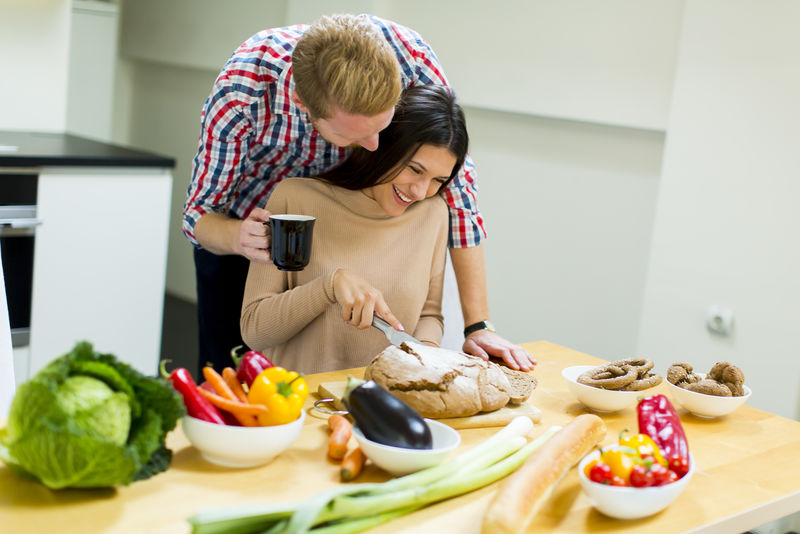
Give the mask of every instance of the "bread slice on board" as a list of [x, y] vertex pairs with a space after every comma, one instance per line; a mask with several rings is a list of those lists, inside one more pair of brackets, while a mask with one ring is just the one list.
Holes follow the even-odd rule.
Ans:
[[511, 386], [509, 393], [510, 397], [509, 404], [521, 404], [529, 399], [537, 385], [536, 379], [531, 375], [527, 373], [509, 368], [501, 364], [500, 367], [505, 374]]

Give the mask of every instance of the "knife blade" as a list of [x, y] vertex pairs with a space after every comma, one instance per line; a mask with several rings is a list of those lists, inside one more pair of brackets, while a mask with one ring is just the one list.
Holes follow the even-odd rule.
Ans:
[[421, 342], [412, 336], [404, 332], [399, 331], [394, 328], [387, 322], [376, 315], [373, 316], [372, 326], [382, 331], [388, 340], [392, 345], [399, 346], [404, 342], [408, 342], [420, 344]]

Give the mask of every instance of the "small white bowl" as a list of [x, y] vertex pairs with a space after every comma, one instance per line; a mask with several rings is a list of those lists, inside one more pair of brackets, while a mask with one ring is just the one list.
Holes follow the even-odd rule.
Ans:
[[412, 449], [385, 445], [370, 440], [365, 437], [357, 425], [353, 425], [353, 434], [367, 458], [371, 459], [377, 466], [392, 474], [399, 475], [411, 473], [441, 463], [461, 442], [460, 434], [449, 426], [431, 419], [424, 419], [432, 433], [433, 445], [432, 449]]
[[587, 464], [598, 458], [600, 451], [596, 450], [583, 458], [579, 465], [579, 476], [581, 485], [592, 503], [600, 512], [608, 516], [619, 519], [637, 519], [657, 513], [669, 506], [680, 494], [684, 490], [695, 471], [695, 461], [690, 452], [690, 468], [686, 475], [674, 482], [661, 486], [641, 488], [612, 486], [591, 481], [586, 476], [584, 471]]
[[181, 418], [181, 426], [191, 444], [199, 450], [204, 459], [215, 464], [228, 467], [245, 468], [263, 465], [271, 461], [295, 442], [302, 430], [305, 418], [304, 410], [298, 419], [288, 424], [259, 427], [248, 427], [230, 426], [211, 423], [188, 416]]
[[[668, 382], [669, 389], [674, 400], [688, 411], [697, 416], [707, 418], [713, 418], [723, 416], [732, 412], [747, 401], [752, 394], [752, 390], [747, 385], [743, 385], [744, 395], [728, 397], [717, 396], [694, 392], [685, 389]], [[700, 373], [696, 373], [704, 379], [705, 374]]]
[[578, 377], [585, 372], [599, 366], [591, 365], [580, 365], [568, 367], [562, 370], [562, 375], [570, 390], [578, 399], [582, 403], [589, 408], [597, 412], [609, 413], [621, 410], [636, 403], [637, 398], [647, 395], [648, 390], [636, 391], [627, 391], [607, 390], [582, 384], [577, 381]]

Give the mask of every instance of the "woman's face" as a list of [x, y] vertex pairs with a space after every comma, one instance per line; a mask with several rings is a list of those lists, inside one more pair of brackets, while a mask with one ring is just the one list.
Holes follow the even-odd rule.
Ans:
[[413, 203], [437, 195], [442, 184], [448, 180], [456, 162], [456, 156], [447, 148], [431, 145], [422, 145], [412, 157], [397, 174], [392, 181], [376, 185], [366, 189], [365, 193], [379, 204], [388, 215], [399, 216]]

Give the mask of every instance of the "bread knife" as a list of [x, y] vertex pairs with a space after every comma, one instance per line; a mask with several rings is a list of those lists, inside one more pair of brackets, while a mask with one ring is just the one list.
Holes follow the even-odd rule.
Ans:
[[387, 322], [376, 315], [373, 315], [372, 325], [383, 332], [387, 339], [392, 345], [399, 346], [404, 342], [421, 344], [421, 342], [412, 336], [404, 332], [399, 331], [394, 328]]

